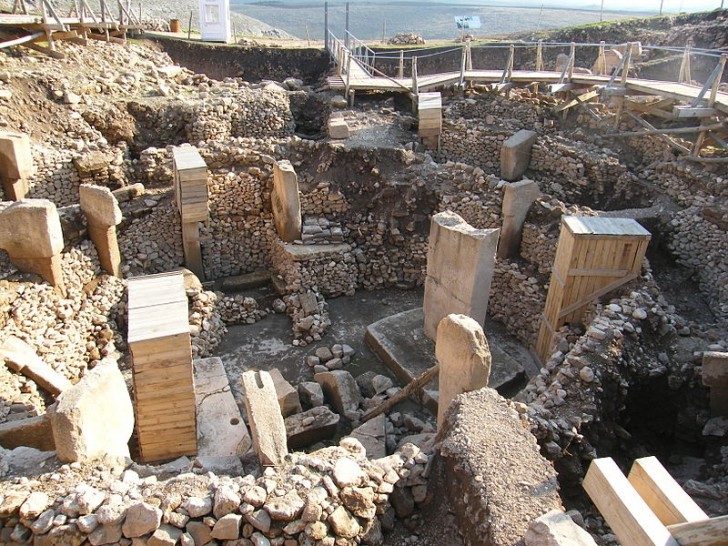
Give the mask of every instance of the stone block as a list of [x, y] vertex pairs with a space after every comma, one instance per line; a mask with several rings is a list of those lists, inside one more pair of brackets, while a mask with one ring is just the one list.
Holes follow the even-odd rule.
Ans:
[[109, 188], [87, 184], [81, 184], [79, 188], [80, 206], [89, 223], [94, 223], [102, 226], [109, 227], [118, 225], [122, 220], [122, 213], [120, 209], [116, 198]]
[[281, 464], [288, 453], [285, 424], [282, 416], [278, 408], [277, 396], [273, 380], [268, 372], [262, 371], [249, 371], [242, 374], [242, 389], [253, 443], [262, 466], [277, 466]]
[[0, 178], [5, 180], [14, 179], [27, 179], [31, 177], [33, 173], [33, 164], [29, 137], [25, 134], [12, 132], [0, 131]]
[[298, 385], [298, 389], [301, 401], [308, 407], [321, 407], [324, 403], [324, 397], [322, 388], [317, 382], [303, 382]]
[[451, 314], [441, 320], [438, 326], [436, 345], [436, 357], [440, 367], [439, 380], [438, 427], [442, 426], [449, 404], [457, 395], [487, 386], [491, 368], [491, 354], [481, 325], [468, 316]]
[[55, 448], [50, 421], [46, 413], [40, 416], [14, 421], [10, 421], [0, 424], [0, 445], [7, 449], [12, 449], [21, 446], [26, 446], [42, 451], [54, 451]]
[[108, 169], [109, 164], [110, 162], [108, 157], [103, 152], [97, 151], [93, 151], [73, 159], [73, 163], [77, 171], [80, 176], [88, 176]]
[[40, 358], [32, 347], [22, 340], [10, 335], [0, 346], [0, 357], [9, 368], [34, 380], [37, 385], [55, 397], [68, 388], [72, 387], [72, 383], [64, 376], [54, 370]]
[[580, 527], [565, 513], [559, 510], [553, 510], [531, 522], [525, 535], [525, 546], [596, 546], [596, 543], [589, 533]]
[[285, 242], [289, 242], [301, 239], [302, 221], [298, 181], [296, 173], [290, 161], [285, 160], [274, 163], [274, 187], [271, 198], [274, 220], [279, 237]]
[[134, 427], [134, 412], [125, 381], [115, 360], [105, 359], [93, 369], [88, 372], [77, 384], [61, 393], [56, 403], [48, 408], [58, 458], [65, 462], [84, 461], [108, 455], [123, 457], [129, 457], [128, 442]]
[[296, 413], [300, 413], [302, 409], [298, 393], [294, 387], [284, 378], [278, 369], [271, 369], [269, 372], [274, 383], [275, 388], [282, 416], [285, 418]]
[[246, 454], [252, 446], [252, 441], [231, 391], [228, 379], [222, 361], [219, 357], [194, 360], [194, 368], [197, 432], [197, 452], [199, 458], [238, 457]]
[[378, 459], [386, 456], [385, 414], [380, 414], [355, 429], [351, 432], [350, 436], [357, 439], [365, 449], [368, 459]]
[[348, 371], [342, 370], [336, 370], [314, 374], [314, 380], [321, 385], [326, 397], [337, 412], [344, 415], [348, 412], [353, 412], [357, 411], [361, 398], [360, 392], [354, 378]]
[[470, 316], [480, 324], [484, 324], [495, 262], [495, 257], [499, 233], [498, 229], [476, 229], [469, 225], [458, 215], [450, 211], [446, 211], [433, 216], [430, 229], [424, 304], [424, 332], [429, 338], [435, 340], [437, 327], [441, 319], [452, 313]]
[[502, 209], [503, 220], [497, 254], [499, 260], [517, 255], [520, 244], [523, 225], [528, 212], [532, 204], [541, 195], [538, 185], [534, 180], [525, 179], [520, 181], [510, 183], [505, 185]]
[[11, 258], [49, 258], [60, 254], [64, 245], [62, 230], [59, 216], [55, 206], [51, 201], [44, 199], [29, 199], [14, 203], [5, 209], [0, 215], [0, 247], [7, 251]]
[[328, 408], [323, 406], [313, 408], [304, 412], [289, 416], [285, 420], [289, 448], [294, 449], [301, 449], [311, 445], [317, 442], [331, 438], [336, 432], [340, 417]]
[[530, 160], [532, 148], [538, 136], [536, 132], [527, 130], [520, 130], [504, 142], [501, 151], [501, 177], [508, 181], [515, 181], [519, 180], [527, 170]]
[[328, 131], [330, 139], [346, 139], [350, 137], [349, 128], [347, 122], [343, 119], [330, 119], [328, 123]]

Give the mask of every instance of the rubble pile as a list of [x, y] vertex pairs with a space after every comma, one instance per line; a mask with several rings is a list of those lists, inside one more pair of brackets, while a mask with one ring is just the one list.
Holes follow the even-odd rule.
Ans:
[[[0, 537], [3, 542], [33, 542], [39, 544], [123, 543], [144, 540], [152, 544], [204, 544], [211, 541], [235, 542], [241, 544], [267, 544], [382, 545], [384, 531], [393, 529], [396, 517], [407, 517], [424, 498], [432, 453], [408, 442], [392, 455], [370, 460], [360, 441], [347, 437], [338, 445], [307, 454], [290, 454], [282, 467], [266, 469], [262, 475], [223, 475], [193, 467], [189, 460], [183, 459], [158, 467], [108, 462], [87, 469], [77, 463], [42, 473], [31, 482], [19, 481], [9, 486], [0, 504]], [[13, 461], [12, 453], [2, 449], [1, 459]]]
[[395, 45], [424, 45], [426, 42], [420, 34], [414, 33], [401, 33], [394, 36], [388, 40], [388, 44]]

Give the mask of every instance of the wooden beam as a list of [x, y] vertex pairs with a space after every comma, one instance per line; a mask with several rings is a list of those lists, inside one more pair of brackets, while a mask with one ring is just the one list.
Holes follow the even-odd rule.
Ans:
[[562, 92], [570, 91], [578, 87], [572, 83], [566, 83], [560, 84], [548, 84], [547, 88], [550, 94], [554, 94]]
[[596, 97], [600, 94], [598, 90], [592, 91], [573, 98], [572, 100], [563, 102], [554, 108], [554, 112], [560, 112], [584, 103]]
[[48, 47], [40, 46], [34, 43], [24, 43], [23, 46], [28, 48], [45, 54], [55, 59], [65, 59], [65, 55], [59, 52], [53, 50]]
[[679, 106], [675, 106], [673, 109], [674, 116], [679, 119], [686, 118], [702, 118], [711, 117], [717, 115], [717, 111], [713, 108], [709, 107], [699, 107]]
[[611, 458], [593, 459], [583, 482], [583, 486], [621, 543], [627, 546], [679, 546], [677, 542], [625, 477]]
[[728, 515], [721, 516], [702, 521], [689, 522], [667, 526], [668, 530], [681, 546], [724, 546], [728, 545]]
[[682, 488], [662, 465], [656, 457], [648, 457], [635, 460], [628, 476], [629, 481], [663, 524], [667, 526], [680, 523], [705, 520], [709, 518], [705, 513]]

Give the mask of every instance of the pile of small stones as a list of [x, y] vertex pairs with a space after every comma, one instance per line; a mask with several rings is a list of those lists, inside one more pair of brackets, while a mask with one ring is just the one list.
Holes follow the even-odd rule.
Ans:
[[265, 309], [260, 309], [258, 302], [253, 298], [240, 295], [231, 296], [227, 296], [220, 292], [216, 292], [217, 299], [217, 311], [221, 319], [226, 325], [243, 324], [253, 324], [266, 317], [268, 313]]
[[191, 465], [184, 459], [170, 463], [177, 476], [165, 478], [166, 468], [122, 464], [66, 465], [32, 479], [22, 478], [9, 485], [0, 500], [0, 540], [4, 543], [31, 543], [43, 546], [78, 546], [83, 543], [132, 545], [141, 541], [152, 546], [190, 546], [217, 541], [242, 546], [327, 546], [382, 545], [384, 531], [393, 529], [396, 517], [407, 517], [427, 496], [427, 483], [432, 455], [409, 442], [387, 458], [369, 460], [361, 443], [353, 438], [344, 438], [338, 446], [325, 448], [310, 454], [292, 453], [281, 467], [266, 469], [262, 475], [219, 475]]
[[282, 298], [285, 308], [285, 312], [291, 317], [292, 323], [293, 339], [292, 343], [296, 346], [305, 346], [316, 341], [320, 341], [322, 336], [331, 325], [328, 310], [328, 306], [323, 296], [319, 293], [310, 290], [303, 293], [294, 293], [287, 295]]

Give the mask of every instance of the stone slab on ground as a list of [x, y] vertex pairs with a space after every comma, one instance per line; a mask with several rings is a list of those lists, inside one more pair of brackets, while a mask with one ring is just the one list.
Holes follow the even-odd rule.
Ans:
[[289, 449], [301, 449], [323, 440], [331, 438], [336, 432], [340, 420], [340, 416], [324, 406], [319, 406], [298, 414], [292, 415], [285, 419], [285, 423], [288, 440]]
[[245, 402], [252, 440], [262, 466], [280, 466], [288, 453], [285, 424], [279, 409], [274, 383], [269, 373], [265, 371], [247, 371], [242, 374], [242, 392]]
[[9, 336], [0, 347], [0, 360], [3, 360], [8, 367], [32, 379], [42, 388], [54, 396], [71, 387], [72, 383], [64, 376], [54, 370], [38, 356], [33, 348], [22, 340], [13, 336]]
[[[384, 318], [370, 325], [367, 329], [365, 340], [369, 345], [395, 375], [404, 386], [408, 383], [436, 364], [434, 343], [424, 335], [423, 324], [424, 318], [422, 308], [417, 308]], [[491, 372], [489, 386], [493, 389], [507, 391], [524, 378], [524, 370], [522, 364], [501, 349], [498, 345], [497, 340], [489, 338], [486, 323], [485, 334], [488, 339], [492, 358]], [[425, 390], [425, 406], [435, 414], [437, 410], [437, 383], [433, 381]]]
[[43, 451], [54, 451], [55, 448], [50, 421], [47, 414], [16, 421], [10, 421], [0, 424], [0, 446], [6, 449], [12, 449], [21, 446], [31, 447]]
[[247, 453], [252, 446], [252, 441], [237, 405], [232, 394], [228, 379], [221, 359], [217, 357], [194, 360], [194, 367], [197, 431], [197, 452], [199, 457], [216, 457], [241, 456]]
[[380, 414], [355, 429], [351, 432], [350, 436], [357, 439], [365, 449], [368, 459], [378, 459], [386, 456], [385, 414]]
[[268, 271], [258, 271], [250, 273], [223, 278], [220, 284], [220, 288], [224, 293], [236, 292], [267, 285], [271, 282], [271, 273]]

